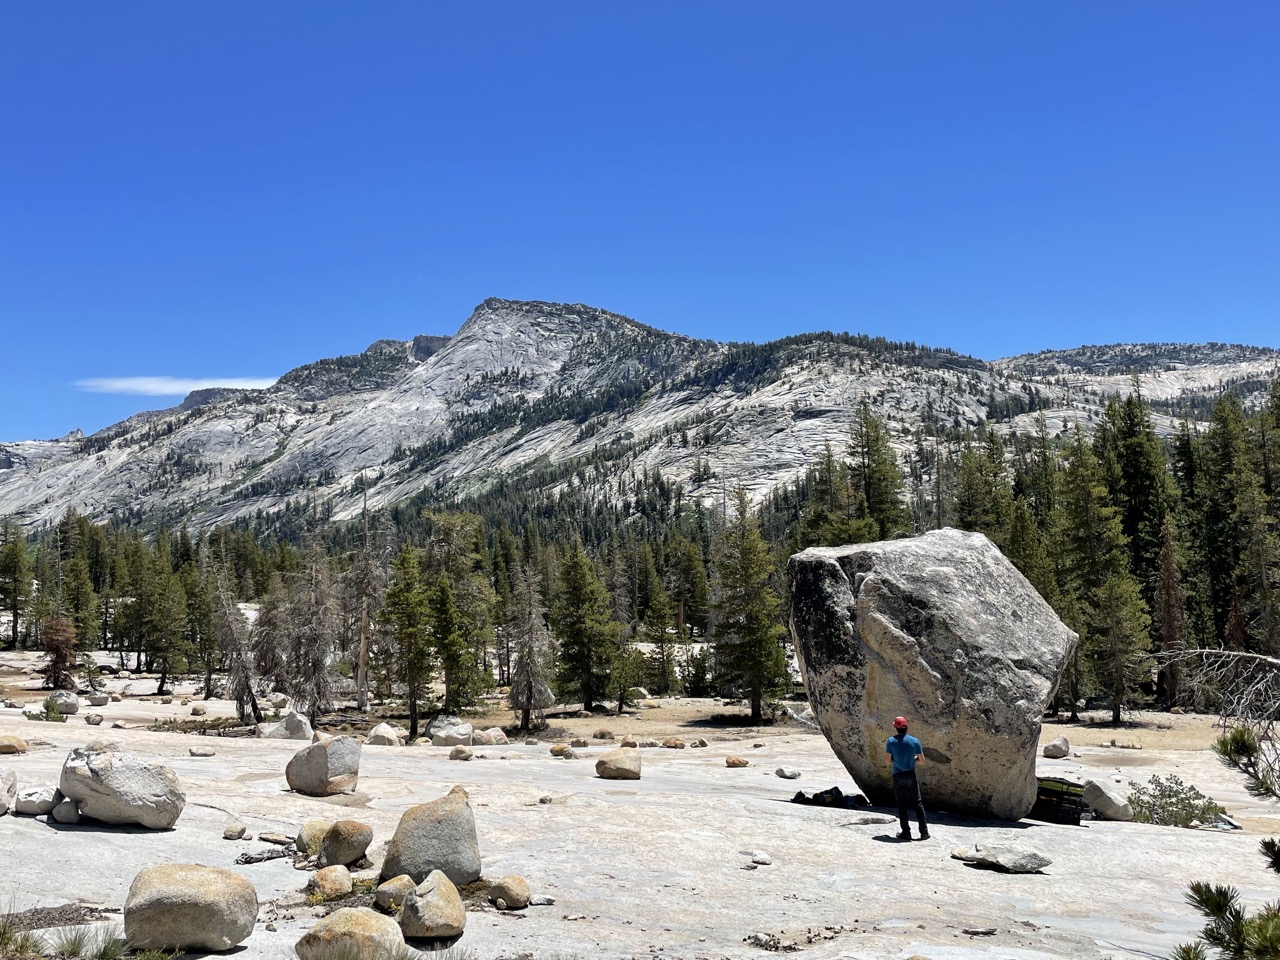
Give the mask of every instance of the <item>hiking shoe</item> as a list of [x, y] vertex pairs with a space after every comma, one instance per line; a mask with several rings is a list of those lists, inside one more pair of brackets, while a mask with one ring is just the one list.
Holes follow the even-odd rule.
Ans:
[[921, 841], [925, 841], [930, 839], [930, 833], [926, 830], [920, 832], [918, 839]]
[[901, 831], [896, 835], [897, 839], [904, 840], [911, 840], [912, 836], [909, 830], [905, 831]]

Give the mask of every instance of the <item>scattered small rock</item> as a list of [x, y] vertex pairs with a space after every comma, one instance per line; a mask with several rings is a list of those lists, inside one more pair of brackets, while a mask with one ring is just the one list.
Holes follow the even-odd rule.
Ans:
[[749, 766], [749, 761], [743, 757], [737, 756], [728, 756], [725, 761], [727, 767], [732, 768], [741, 768]]
[[206, 716], [207, 712], [207, 707], [201, 704], [197, 704], [191, 706], [191, 716], [200, 717]]
[[1035, 873], [1052, 864], [1053, 860], [1022, 844], [1006, 843], [1008, 844], [984, 844], [957, 848], [950, 853], [953, 859], [961, 860], [982, 867], [986, 867], [1012, 873]]
[[686, 745], [685, 741], [677, 737], [669, 737], [662, 742], [662, 747], [670, 749], [685, 749]]
[[797, 768], [786, 766], [780, 766], [775, 771], [775, 775], [780, 778], [787, 779], [798, 779], [801, 775], [801, 771]]
[[216, 751], [212, 747], [206, 746], [198, 746], [189, 748], [189, 755], [193, 757], [211, 757], [215, 755]]
[[247, 831], [246, 824], [236, 821], [224, 828], [223, 838], [227, 840], [239, 840], [243, 839]]
[[451, 750], [449, 754], [449, 760], [469, 761], [473, 759], [474, 753], [469, 747], [461, 745], [456, 745]]

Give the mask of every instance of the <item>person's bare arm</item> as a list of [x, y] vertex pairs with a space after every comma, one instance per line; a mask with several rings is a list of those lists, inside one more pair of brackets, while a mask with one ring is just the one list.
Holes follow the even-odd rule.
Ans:
[[893, 761], [893, 756], [891, 752], [886, 752], [885, 757], [887, 765], [892, 769]]
[[919, 764], [926, 762], [926, 758], [923, 752], [921, 752], [916, 754], [915, 759], [916, 763]]

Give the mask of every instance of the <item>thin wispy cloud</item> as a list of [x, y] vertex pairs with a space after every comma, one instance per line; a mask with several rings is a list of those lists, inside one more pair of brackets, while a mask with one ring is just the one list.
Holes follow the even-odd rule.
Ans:
[[216, 388], [251, 389], [265, 389], [276, 382], [274, 378], [183, 378], [168, 376], [145, 376], [141, 377], [92, 378], [76, 381], [75, 386], [82, 391], [97, 393], [142, 395], [147, 396], [184, 396], [196, 390]]

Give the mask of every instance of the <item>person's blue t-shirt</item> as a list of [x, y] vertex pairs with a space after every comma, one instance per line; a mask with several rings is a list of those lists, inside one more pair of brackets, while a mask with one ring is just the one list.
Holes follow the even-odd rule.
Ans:
[[888, 738], [886, 746], [886, 752], [893, 756], [893, 773], [914, 771], [917, 755], [922, 754], [922, 748], [919, 740], [909, 734], [901, 737], [895, 735]]

